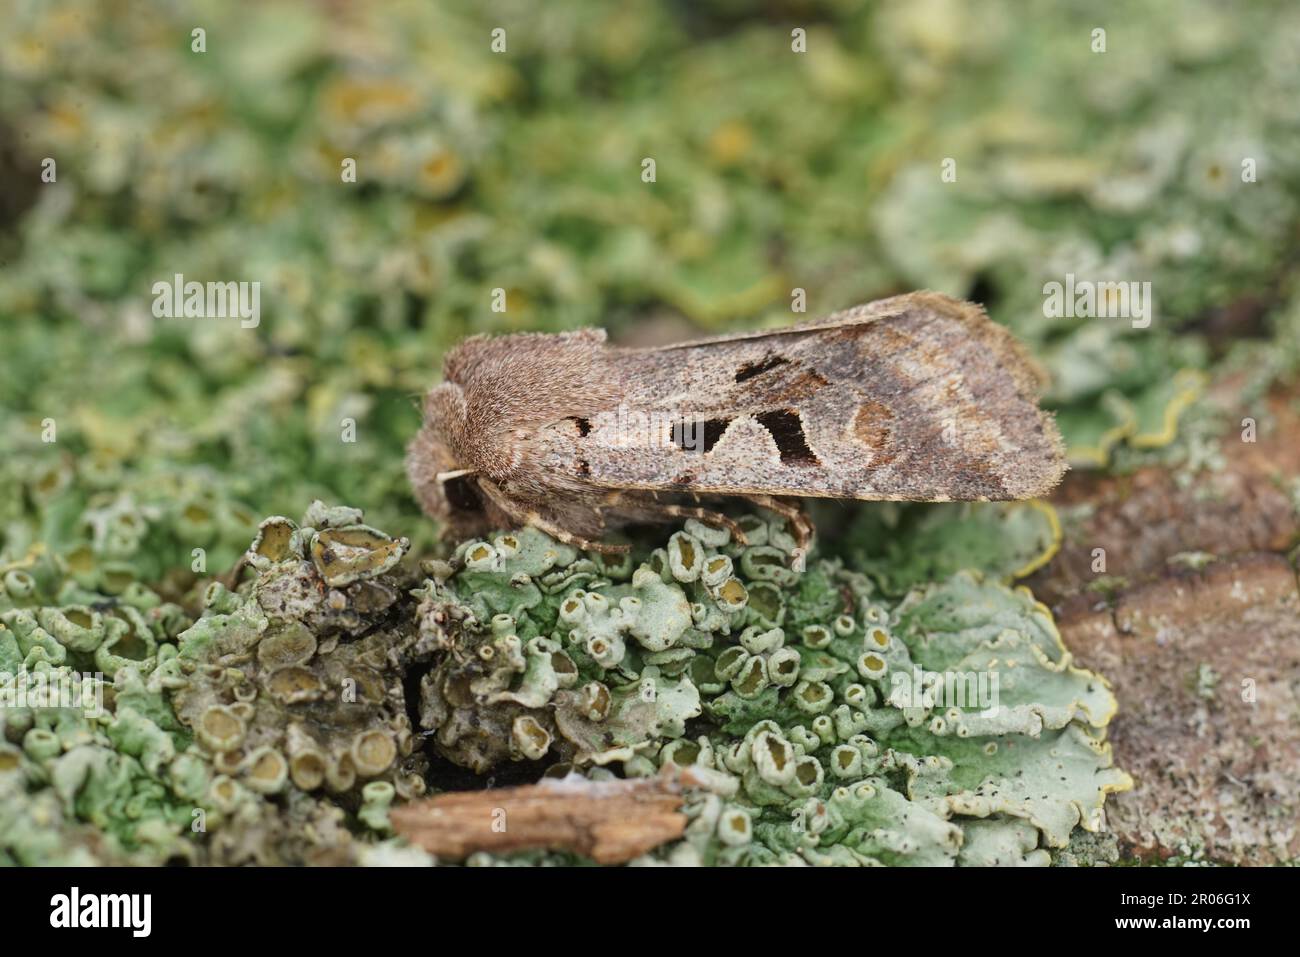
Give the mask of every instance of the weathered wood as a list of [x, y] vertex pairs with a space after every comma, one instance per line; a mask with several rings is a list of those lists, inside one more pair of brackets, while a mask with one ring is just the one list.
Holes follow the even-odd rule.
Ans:
[[1295, 719], [1300, 699], [1300, 600], [1294, 568], [1284, 556], [1257, 552], [1213, 563], [1200, 570], [1168, 569], [1161, 577], [1121, 591], [1109, 604], [1083, 593], [1063, 603], [1057, 618], [1062, 637], [1081, 665], [1101, 671], [1112, 683], [1121, 708], [1108, 733], [1117, 763], [1134, 777], [1136, 788], [1106, 801], [1108, 827], [1119, 837], [1121, 854], [1160, 859], [1202, 851], [1209, 860], [1233, 864], [1271, 865], [1296, 859], [1300, 854], [1300, 737]]

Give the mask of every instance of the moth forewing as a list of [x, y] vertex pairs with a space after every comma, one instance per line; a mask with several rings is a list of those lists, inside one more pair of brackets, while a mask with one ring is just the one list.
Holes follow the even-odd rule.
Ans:
[[[721, 494], [757, 494], [893, 500], [1016, 499], [1043, 494], [1056, 484], [1065, 468], [1060, 443], [1051, 417], [1036, 407], [1037, 375], [1008, 332], [990, 321], [979, 308], [935, 294], [915, 294], [867, 305], [800, 326], [647, 350], [611, 351], [619, 382], [626, 383], [617, 409], [604, 411], [599, 419], [616, 424], [560, 444], [550, 462], [555, 468], [574, 461], [591, 482], [617, 488]], [[675, 443], [639, 441], [641, 423], [666, 421]]]

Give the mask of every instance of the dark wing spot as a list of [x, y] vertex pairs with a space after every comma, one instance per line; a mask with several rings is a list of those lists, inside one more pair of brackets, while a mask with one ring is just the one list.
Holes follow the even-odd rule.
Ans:
[[575, 417], [569, 417], [569, 421], [574, 422], [578, 429], [580, 435], [584, 437], [590, 433], [591, 429], [591, 424], [589, 419], [582, 417]]
[[760, 360], [743, 363], [735, 373], [735, 382], [742, 382], [782, 365], [788, 364], [789, 360], [775, 355], [769, 355]]
[[589, 462], [585, 459], [577, 459], [577, 472], [580, 477], [589, 477], [591, 474], [591, 468]]
[[791, 408], [764, 412], [756, 415], [757, 421], [767, 429], [776, 443], [782, 463], [789, 465], [819, 465], [817, 458], [808, 445], [804, 433], [799, 413]]
[[731, 421], [730, 419], [711, 419], [709, 420], [687, 420], [674, 423], [671, 432], [672, 441], [684, 451], [710, 452], [720, 439]]

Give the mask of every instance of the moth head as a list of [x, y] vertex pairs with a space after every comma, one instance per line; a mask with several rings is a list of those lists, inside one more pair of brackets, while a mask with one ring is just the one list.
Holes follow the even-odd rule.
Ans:
[[425, 399], [423, 425], [408, 447], [406, 461], [407, 474], [417, 498], [426, 513], [446, 524], [455, 534], [463, 536], [482, 531], [490, 524], [485, 507], [483, 494], [478, 484], [479, 471], [475, 462], [469, 460], [464, 398], [458, 386], [445, 383], [431, 391]]

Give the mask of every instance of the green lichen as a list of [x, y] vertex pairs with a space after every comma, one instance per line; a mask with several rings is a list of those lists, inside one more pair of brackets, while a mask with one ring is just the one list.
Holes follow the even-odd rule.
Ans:
[[[279, 551], [267, 548], [268, 520], [247, 556], [256, 574], [235, 593], [213, 582], [197, 620], [135, 582], [118, 594], [91, 593], [69, 561], [47, 555], [6, 571], [0, 605], [0, 733], [0, 861], [15, 863], [342, 863], [355, 860], [354, 827], [382, 831], [385, 802], [422, 793], [426, 784], [400, 690], [406, 655], [418, 657], [419, 636], [385, 627], [408, 584], [394, 568], [409, 544], [356, 524], [359, 513], [316, 506], [305, 517], [320, 527], [294, 527]], [[75, 699], [34, 699], [28, 686], [70, 683], [84, 673], [101, 673], [80, 682]]]
[[1009, 503], [958, 503], [919, 507], [888, 503], [862, 507], [836, 547], [856, 568], [868, 573], [888, 595], [900, 596], [919, 584], [946, 579], [961, 569], [977, 569], [1005, 583], [1027, 576], [1055, 556], [1063, 536], [1055, 508], [1041, 501]]
[[[1028, 594], [966, 571], [893, 600], [837, 560], [814, 560], [802, 574], [789, 568], [795, 542], [782, 522], [742, 515], [750, 544], [738, 547], [727, 534], [690, 520], [661, 547], [616, 560], [585, 555], [530, 528], [463, 543], [446, 559], [413, 565], [408, 542], [362, 524], [360, 512], [314, 504], [299, 524], [278, 516], [262, 522], [233, 586], [209, 584], [197, 617], [141, 588], [126, 599], [86, 591], [63, 559], [46, 556], [5, 572], [0, 657], [12, 693], [20, 671], [56, 680], [108, 662], [113, 668], [87, 684], [103, 706], [2, 708], [0, 855], [15, 863], [384, 861], [406, 853], [393, 841], [387, 810], [438, 785], [430, 758], [486, 775], [521, 765], [530, 775], [641, 776], [689, 766], [698, 784], [685, 795], [690, 824], [683, 839], [653, 851], [642, 863], [762, 864], [870, 864], [1043, 863], [1079, 829], [1098, 831], [1105, 794], [1129, 784], [1112, 764], [1103, 733], [1116, 703], [1102, 679], [1073, 665], [1048, 612]], [[555, 862], [544, 852], [514, 862]]]
[[[421, 682], [420, 718], [440, 756], [483, 774], [513, 762], [547, 760], [551, 773], [650, 775], [671, 764], [709, 771], [717, 791], [690, 808], [694, 819], [684, 844], [654, 853], [654, 859], [708, 863], [1048, 863], [1046, 848], [1064, 848], [1075, 828], [1098, 831], [1106, 794], [1132, 784], [1113, 764], [1103, 735], [1116, 703], [1103, 679], [1073, 665], [1047, 610], [1028, 594], [966, 572], [912, 592], [896, 603], [884, 602], [869, 579], [832, 561], [813, 562], [803, 575], [788, 569], [793, 543], [782, 523], [748, 521], [752, 544], [742, 547], [692, 521], [633, 571], [601, 576], [594, 563], [531, 529], [459, 547], [451, 564], [423, 588], [419, 626], [448, 651]], [[922, 673], [949, 676], [949, 683], [927, 691]], [[965, 853], [964, 826], [980, 823]], [[991, 683], [998, 707], [977, 694]], [[525, 722], [534, 751], [519, 744]]]

